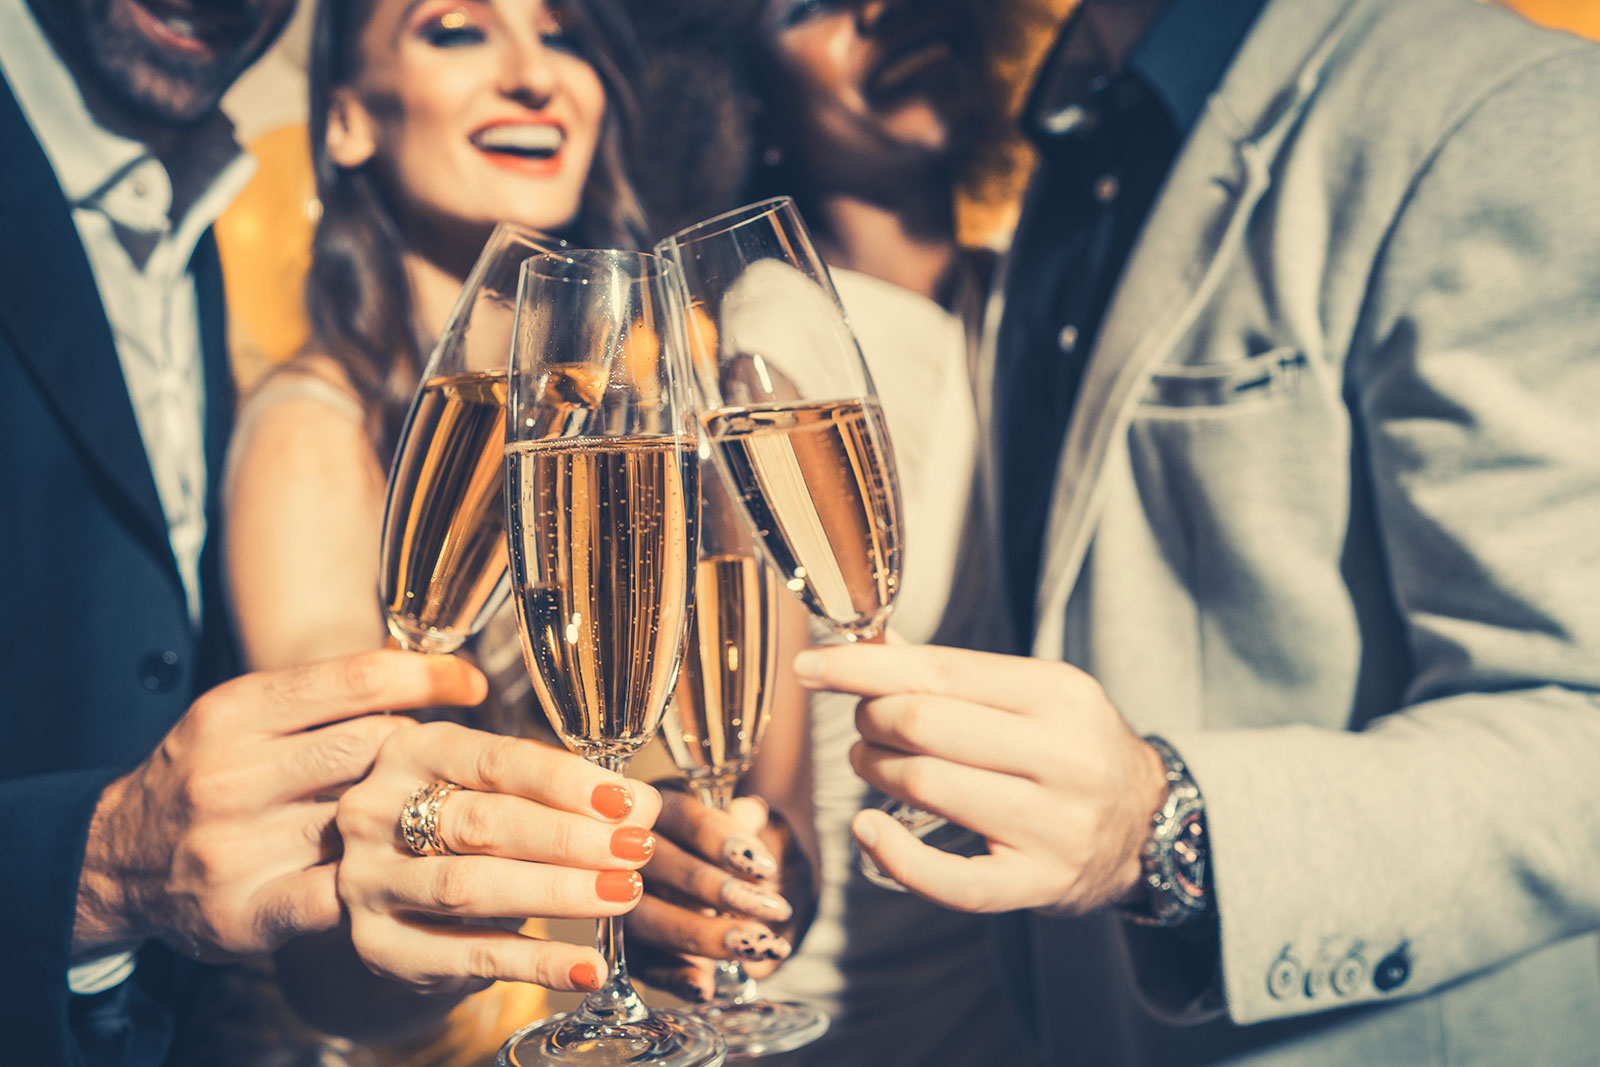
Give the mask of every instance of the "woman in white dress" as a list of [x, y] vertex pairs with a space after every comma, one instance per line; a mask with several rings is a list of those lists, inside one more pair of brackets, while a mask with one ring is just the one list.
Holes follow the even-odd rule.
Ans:
[[[641, 189], [652, 212], [667, 230], [738, 204], [781, 192], [794, 196], [819, 245], [867, 360], [894, 444], [904, 508], [905, 547], [900, 593], [889, 626], [906, 640], [982, 647], [1004, 644], [983, 594], [990, 571], [979, 530], [978, 442], [970, 364], [993, 253], [962, 248], [956, 240], [956, 194], [997, 179], [997, 165], [1006, 159], [1003, 86], [995, 79], [997, 53], [1012, 43], [1016, 15], [1009, 4], [759, 0], [743, 13], [718, 11], [716, 26], [691, 0], [642, 0], [634, 6], [647, 49], [655, 45], [645, 96], [669, 114], [645, 124], [657, 143], [647, 153], [679, 187], [654, 182]], [[787, 720], [777, 711], [744, 787], [787, 815], [805, 839], [814, 831], [817, 867], [815, 902], [792, 890], [793, 904], [816, 915], [792, 956], [755, 968], [765, 994], [822, 1005], [834, 1018], [829, 1034], [803, 1049], [761, 1061], [773, 1064], [950, 1066], [1032, 1062], [997, 985], [983, 922], [868, 883], [857, 869], [847, 825], [860, 808], [873, 802], [848, 753], [857, 739], [853, 701], [830, 694], [812, 696], [808, 716]], [[658, 857], [697, 851], [708, 867], [718, 865], [707, 828], [728, 826], [687, 796], [667, 794]], [[709, 964], [664, 953], [654, 960], [634, 950], [635, 970], [691, 1000], [705, 997], [710, 985]], [[629, 919], [637, 947], [657, 930], [695, 921], [656, 897], [647, 865], [647, 897]], [[705, 957], [734, 956], [721, 948], [722, 923], [759, 924], [781, 940], [787, 954], [789, 927], [751, 909], [730, 919], [700, 919]], [[700, 157], [678, 165], [673, 154], [693, 142]], [[650, 83], [675, 86], [672, 98], [650, 96]], [[837, 639], [813, 624], [810, 640]], [[705, 152], [705, 141], [723, 144], [724, 152]]]

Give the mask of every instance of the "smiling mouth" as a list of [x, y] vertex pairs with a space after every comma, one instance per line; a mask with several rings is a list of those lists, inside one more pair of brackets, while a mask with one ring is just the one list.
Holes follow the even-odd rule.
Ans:
[[486, 127], [471, 135], [471, 142], [482, 151], [527, 160], [548, 160], [557, 155], [564, 144], [565, 134], [560, 127], [547, 124], [509, 124]]
[[950, 65], [955, 61], [955, 52], [950, 42], [939, 37], [914, 43], [889, 55], [873, 70], [867, 87], [870, 95], [877, 100], [891, 100], [932, 87], [945, 81]]
[[135, 19], [148, 36], [167, 47], [191, 54], [218, 54], [248, 38], [255, 30], [249, 19], [231, 11], [221, 11], [212, 7], [168, 0], [128, 0]]

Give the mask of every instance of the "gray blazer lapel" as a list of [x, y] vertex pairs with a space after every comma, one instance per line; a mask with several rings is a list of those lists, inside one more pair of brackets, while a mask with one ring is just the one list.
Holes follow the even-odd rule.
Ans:
[[1055, 659], [1062, 653], [1066, 603], [1085, 557], [1105, 496], [1104, 472], [1108, 455], [1125, 443], [1128, 425], [1151, 372], [1171, 357], [1211, 299], [1242, 244], [1253, 210], [1270, 188], [1274, 157], [1319, 86], [1322, 72], [1347, 32], [1344, 24], [1362, 5], [1363, 0], [1303, 0], [1296, 4], [1268, 5], [1184, 147], [1124, 271], [1086, 371], [1063, 447], [1045, 537], [1033, 645], [1034, 655]]

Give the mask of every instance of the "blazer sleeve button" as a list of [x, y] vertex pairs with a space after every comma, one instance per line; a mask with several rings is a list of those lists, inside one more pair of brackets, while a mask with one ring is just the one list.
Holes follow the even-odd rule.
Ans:
[[1400, 986], [1408, 979], [1411, 965], [1408, 952], [1408, 942], [1403, 942], [1399, 947], [1379, 961], [1373, 971], [1373, 984], [1381, 992], [1388, 992]]

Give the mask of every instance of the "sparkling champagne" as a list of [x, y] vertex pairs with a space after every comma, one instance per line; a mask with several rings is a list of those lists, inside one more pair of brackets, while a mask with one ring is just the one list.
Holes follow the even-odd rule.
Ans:
[[871, 637], [881, 629], [891, 609], [901, 568], [900, 499], [891, 461], [879, 452], [889, 441], [881, 410], [875, 402], [834, 401], [811, 403], [774, 403], [724, 409], [706, 415], [706, 432], [721, 455], [751, 519], [787, 587], [836, 628], [857, 637]]
[[692, 780], [737, 778], [749, 767], [766, 726], [777, 655], [777, 579], [772, 570], [752, 555], [703, 556], [697, 564], [695, 600], [684, 661], [661, 735], [676, 766]]
[[698, 470], [693, 439], [664, 436], [564, 438], [516, 443], [505, 448], [511, 543], [511, 576], [528, 668], [536, 692], [555, 730], [569, 747], [589, 757], [628, 756], [655, 734], [673, 686], [686, 629], [698, 504]]
[[451, 652], [473, 634], [498, 601], [507, 570], [501, 454], [504, 448], [507, 381], [505, 373], [472, 373], [434, 378], [424, 384], [397, 451], [385, 513], [380, 566], [380, 596], [389, 629], [406, 647], [437, 652]]

